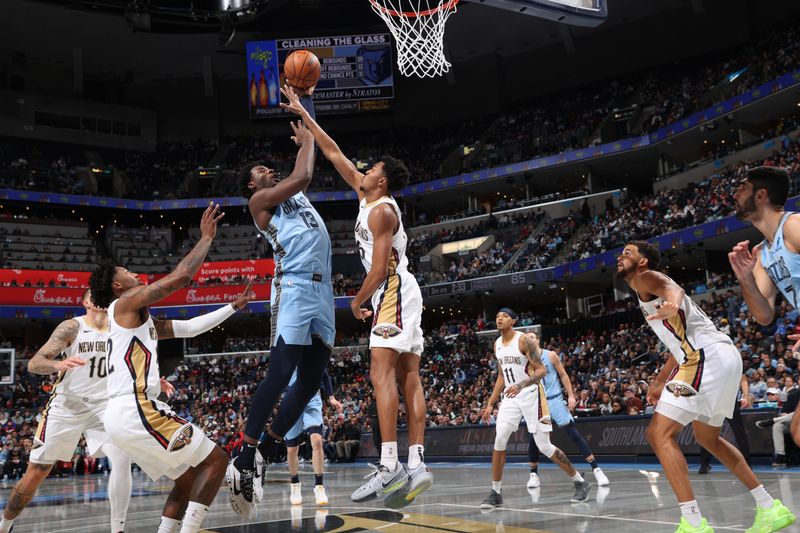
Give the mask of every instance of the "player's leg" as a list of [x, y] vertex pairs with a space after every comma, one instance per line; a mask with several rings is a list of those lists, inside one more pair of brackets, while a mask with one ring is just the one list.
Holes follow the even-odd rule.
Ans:
[[774, 500], [759, 481], [739, 450], [725, 439], [720, 436], [720, 432], [722, 420], [711, 420], [709, 424], [698, 421], [693, 421], [693, 429], [696, 440], [722, 463], [747, 487], [757, 504], [757, 512], [753, 531], [777, 531], [791, 525], [797, 518], [778, 500]]
[[29, 462], [27, 469], [20, 480], [16, 483], [9, 496], [0, 521], [0, 533], [8, 533], [12, 526], [14, 521], [24, 509], [32, 499], [41, 483], [46, 479], [53, 467], [53, 464], [40, 464], [33, 462]]
[[573, 483], [575, 492], [571, 500], [573, 502], [584, 502], [588, 500], [588, 496], [591, 489], [591, 483], [587, 480], [577, 471], [564, 452], [551, 443], [549, 432], [541, 430], [541, 424], [539, 428], [533, 435], [536, 445], [542, 453], [557, 465], [570, 478]]
[[317, 505], [328, 505], [328, 498], [323, 484], [324, 468], [324, 460], [323, 441], [321, 433], [322, 426], [315, 426], [308, 429], [312, 450], [312, 463], [315, 476], [315, 483], [314, 488], [315, 500]]
[[189, 496], [195, 481], [197, 472], [195, 468], [190, 468], [183, 474], [175, 479], [173, 488], [168, 496], [163, 509], [159, 528], [157, 533], [177, 533], [179, 529], [189, 503]]
[[570, 423], [562, 426], [559, 421], [559, 424], [575, 443], [580, 451], [581, 455], [590, 466], [597, 482], [599, 486], [605, 486], [609, 484], [609, 481], [600, 467], [593, 453], [589, 444], [583, 436], [578, 430], [574, 421], [570, 421]]
[[529, 479], [526, 486], [531, 489], [540, 487], [540, 480], [538, 474], [538, 468], [540, 456], [540, 451], [537, 445], [533, 434], [531, 434], [529, 440], [528, 453], [530, 472]]
[[214, 445], [207, 457], [194, 467], [194, 478], [189, 495], [189, 501], [182, 522], [181, 533], [197, 533], [200, 529], [208, 509], [218, 492], [228, 464], [228, 458], [225, 452], [218, 445]]
[[490, 494], [481, 503], [481, 509], [492, 509], [503, 505], [502, 490], [502, 479], [503, 471], [506, 460], [506, 451], [507, 443], [511, 436], [518, 428], [523, 415], [519, 405], [519, 398], [506, 398], [501, 402], [496, 422], [494, 447], [492, 457], [492, 488]]
[[110, 462], [111, 470], [109, 477], [108, 490], [111, 512], [111, 533], [119, 533], [123, 532], [127, 512], [130, 500], [132, 485], [131, 460], [124, 452], [111, 442], [103, 443], [102, 449]]
[[399, 384], [402, 389], [407, 412], [409, 447], [407, 464], [411, 482], [405, 497], [408, 502], [413, 501], [415, 497], [431, 487], [433, 483], [433, 475], [424, 463], [424, 438], [426, 411], [425, 399], [420, 377], [420, 355], [406, 352], [401, 354], [398, 361], [397, 375]]
[[299, 447], [297, 442], [300, 438], [296, 438], [286, 442], [287, 456], [287, 463], [289, 472], [291, 477], [290, 482], [290, 503], [293, 505], [301, 505], [302, 501], [301, 486], [299, 478]]

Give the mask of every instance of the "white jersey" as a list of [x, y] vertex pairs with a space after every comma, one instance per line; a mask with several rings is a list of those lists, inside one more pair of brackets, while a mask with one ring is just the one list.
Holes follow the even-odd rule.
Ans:
[[107, 388], [109, 399], [128, 394], [135, 394], [140, 401], [157, 399], [160, 393], [160, 375], [157, 356], [157, 333], [151, 316], [139, 327], [131, 329], [120, 326], [113, 317], [117, 299], [108, 307], [109, 337], [109, 371], [107, 381]]
[[[733, 345], [732, 340], [717, 329], [709, 318], [687, 294], [683, 300], [676, 315], [666, 320], [651, 320], [647, 321], [661, 341], [666, 345], [679, 365], [690, 363], [699, 356], [703, 358], [700, 352], [709, 345], [722, 342]], [[656, 307], [664, 301], [660, 298], [646, 302], [639, 300], [640, 306], [645, 317], [658, 313]]]
[[390, 204], [397, 215], [399, 227], [392, 237], [392, 249], [389, 264], [389, 276], [396, 274], [402, 275], [407, 274], [408, 260], [406, 256], [407, 236], [404, 230], [400, 209], [392, 197], [384, 196], [371, 203], [366, 203], [366, 199], [361, 200], [355, 228], [355, 235], [362, 263], [367, 273], [371, 270], [374, 238], [368, 224], [369, 215], [374, 208], [381, 204]]
[[519, 349], [519, 343], [522, 332], [515, 332], [513, 339], [507, 344], [504, 343], [502, 337], [498, 338], [495, 343], [495, 353], [499, 366], [499, 371], [502, 373], [505, 385], [504, 392], [511, 386], [528, 378], [530, 367], [528, 359]]
[[66, 357], [78, 357], [86, 361], [86, 365], [67, 370], [59, 374], [53, 389], [52, 401], [48, 403], [48, 408], [80, 405], [74, 401], [97, 403], [107, 399], [106, 379], [107, 373], [107, 363], [108, 331], [99, 331], [89, 326], [83, 316], [72, 319], [79, 323], [78, 332], [74, 341], [64, 352]]

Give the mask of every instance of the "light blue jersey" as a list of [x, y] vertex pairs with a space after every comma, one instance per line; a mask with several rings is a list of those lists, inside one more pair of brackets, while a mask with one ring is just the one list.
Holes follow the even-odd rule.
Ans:
[[800, 265], [800, 254], [789, 251], [786, 247], [784, 241], [784, 225], [789, 216], [796, 215], [800, 216], [796, 213], [786, 212], [782, 218], [776, 232], [774, 240], [771, 246], [766, 240], [762, 243], [760, 261], [772, 281], [791, 305], [797, 310], [800, 303]]
[[542, 362], [547, 371], [543, 381], [544, 388], [552, 422], [561, 427], [568, 426], [573, 420], [572, 415], [570, 414], [563, 396], [559, 374], [552, 362], [550, 356], [559, 357], [557, 353], [552, 352], [548, 350], [542, 350]]
[[317, 336], [327, 345], [332, 347], [335, 339], [334, 298], [331, 280], [331, 243], [327, 229], [321, 217], [303, 192], [299, 192], [275, 208], [273, 215], [265, 230], [258, 229], [274, 248], [275, 268], [271, 294], [271, 347], [275, 347], [281, 337], [285, 344], [307, 346], [312, 344], [312, 336]]

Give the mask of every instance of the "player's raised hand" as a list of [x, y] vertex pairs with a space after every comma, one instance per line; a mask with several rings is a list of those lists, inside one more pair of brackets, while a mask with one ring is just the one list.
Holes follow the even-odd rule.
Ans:
[[175, 390], [174, 386], [170, 382], [169, 383], [163, 375], [160, 379], [160, 384], [161, 392], [165, 394], [169, 400], [170, 396], [171, 397]]
[[242, 309], [250, 302], [255, 300], [256, 296], [255, 291], [251, 290], [252, 285], [255, 277], [251, 277], [248, 282], [248, 283], [240, 295], [237, 299], [233, 304], [234, 308], [238, 311]]
[[63, 360], [54, 363], [53, 368], [58, 372], [62, 372], [79, 367], [83, 366], [86, 364], [85, 360], [79, 357], [70, 357]]
[[310, 131], [305, 126], [300, 120], [296, 122], [290, 122], [291, 126], [293, 130], [294, 134], [291, 138], [294, 143], [299, 147], [303, 146], [304, 143], [309, 142], [313, 142], [314, 138]]
[[[757, 253], [751, 253], [749, 246], [749, 239], [736, 244], [728, 255], [729, 261], [738, 280], [741, 281], [748, 276], [752, 274], [754, 268], [757, 262]], [[754, 247], [753, 252], [757, 252], [757, 247]]]
[[672, 317], [678, 314], [679, 307], [675, 304], [671, 302], [665, 301], [658, 305], [657, 305], [655, 314], [647, 316], [647, 320], [664, 320]]
[[225, 213], [220, 211], [220, 206], [212, 201], [202, 215], [200, 225], [201, 236], [213, 239], [216, 235], [218, 221], [223, 218]]
[[290, 112], [302, 116], [305, 110], [301, 103], [298, 95], [293, 88], [288, 83], [279, 89], [281, 92], [288, 101], [288, 103], [281, 102], [280, 106]]

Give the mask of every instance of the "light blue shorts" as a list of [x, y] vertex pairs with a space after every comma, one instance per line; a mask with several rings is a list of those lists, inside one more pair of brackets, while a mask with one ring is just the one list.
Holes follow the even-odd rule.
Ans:
[[280, 336], [286, 344], [307, 346], [312, 344], [312, 336], [316, 335], [328, 346], [333, 347], [335, 338], [334, 296], [331, 284], [304, 279], [291, 275], [286, 275], [273, 279], [271, 297], [271, 346], [275, 346]]
[[301, 416], [288, 432], [285, 436], [285, 441], [290, 441], [300, 436], [306, 429], [316, 426], [322, 426], [323, 422], [322, 409], [322, 401], [318, 392], [309, 402], [305, 408]]
[[561, 427], [567, 426], [574, 420], [567, 406], [567, 402], [560, 396], [555, 398], [547, 400], [550, 413], [551, 421]]

